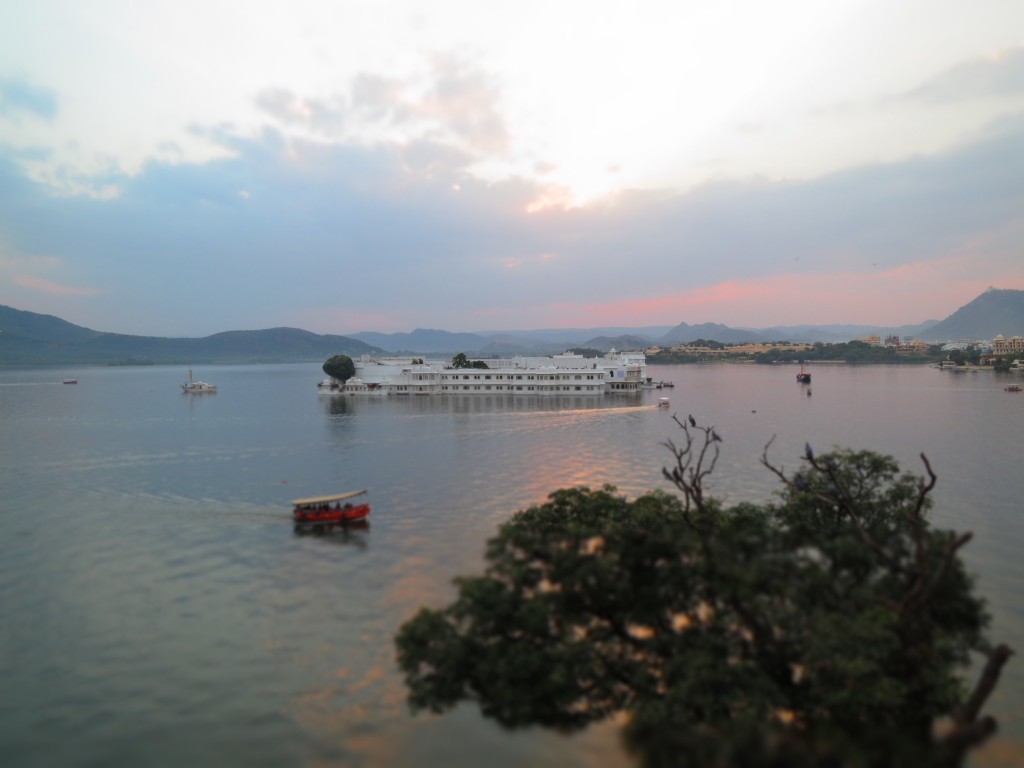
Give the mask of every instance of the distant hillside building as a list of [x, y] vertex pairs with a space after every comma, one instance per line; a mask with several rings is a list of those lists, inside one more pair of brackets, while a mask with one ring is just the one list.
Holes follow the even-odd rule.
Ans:
[[[701, 357], [743, 357], [766, 353], [778, 350], [797, 351], [803, 351], [813, 348], [813, 345], [795, 342], [753, 342], [744, 344], [723, 345], [719, 347], [699, 346], [692, 344], [680, 344], [674, 345], [670, 348], [672, 352]], [[646, 354], [652, 354], [649, 348]]]
[[895, 348], [898, 355], [923, 355], [929, 353], [929, 345], [924, 341], [917, 339], [906, 339]]
[[1018, 336], [1014, 336], [1007, 340], [1001, 334], [996, 336], [992, 343], [992, 354], [997, 355], [1018, 355], [1024, 351], [1024, 337]]
[[875, 334], [869, 334], [856, 340], [870, 345], [877, 346], [881, 346], [882, 341], [879, 335]]

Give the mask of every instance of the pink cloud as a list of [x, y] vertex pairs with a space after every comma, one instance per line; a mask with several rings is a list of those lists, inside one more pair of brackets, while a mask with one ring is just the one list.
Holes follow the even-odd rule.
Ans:
[[[766, 327], [781, 325], [859, 323], [895, 326], [945, 318], [989, 288], [1024, 288], [1024, 268], [1008, 272], [968, 249], [964, 253], [928, 262], [919, 262], [869, 273], [793, 274], [729, 281], [685, 291], [590, 304], [552, 304], [530, 308], [529, 315], [544, 320], [534, 325], [550, 327], [635, 326], [714, 322], [733, 326]], [[496, 326], [505, 313], [500, 309], [486, 313]], [[522, 317], [522, 309], [517, 307], [515, 315]]]
[[93, 296], [98, 295], [98, 291], [92, 288], [84, 287], [63, 285], [46, 279], [25, 275], [14, 276], [14, 283], [39, 292], [54, 295], [79, 296]]

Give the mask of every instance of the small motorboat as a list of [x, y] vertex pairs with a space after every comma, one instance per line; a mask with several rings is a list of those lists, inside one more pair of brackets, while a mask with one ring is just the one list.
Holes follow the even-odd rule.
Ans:
[[181, 385], [183, 393], [192, 394], [216, 394], [218, 390], [217, 386], [206, 382], [198, 381], [193, 380], [192, 368], [188, 368], [188, 382]]
[[371, 511], [370, 503], [352, 503], [350, 499], [366, 494], [366, 489], [352, 492], [293, 500], [293, 519], [297, 527], [334, 526], [366, 521]]
[[1010, 392], [1021, 392], [1023, 388], [1019, 385], [1011, 385], [1004, 387], [1005, 391]]
[[78, 384], [77, 379], [71, 378], [63, 380], [63, 384], [67, 385], [72, 384]]
[[659, 397], [657, 403], [657, 407], [669, 407], [670, 403], [669, 398], [665, 397]]

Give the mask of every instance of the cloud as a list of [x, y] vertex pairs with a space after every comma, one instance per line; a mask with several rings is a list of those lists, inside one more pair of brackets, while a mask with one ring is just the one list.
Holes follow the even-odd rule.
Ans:
[[[830, 323], [859, 323], [895, 326], [906, 324], [905, 305], [911, 301], [924, 313], [913, 322], [943, 318], [985, 290], [988, 284], [984, 277], [978, 277], [979, 261], [950, 257], [931, 262], [920, 262], [885, 271], [818, 274], [789, 273], [751, 279], [731, 280], [676, 292], [590, 304], [560, 304], [529, 306], [529, 312], [556, 318], [554, 325], [576, 327], [641, 324], [628, 320], [643, 316], [648, 324], [666, 324], [716, 322], [735, 326], [760, 328], [821, 322], [818, 318], [831, 317]], [[1024, 285], [1023, 267], [1009, 283], [1010, 287]]]
[[64, 285], [42, 278], [26, 275], [18, 275], [13, 278], [13, 282], [23, 287], [42, 293], [59, 296], [96, 296], [100, 293], [92, 288]]
[[58, 112], [58, 101], [56, 95], [52, 90], [34, 85], [26, 80], [0, 76], [0, 116], [13, 119], [17, 119], [25, 115], [50, 122], [56, 119]]
[[[859, 295], [882, 296], [917, 321], [915, 306], [925, 307], [926, 286], [946, 284], [922, 269], [919, 290], [898, 295], [884, 288], [903, 265], [928, 264], [959, 253], [987, 285], [1019, 276], [1024, 159], [1016, 149], [1024, 140], [1024, 119], [1005, 120], [948, 152], [846, 171], [809, 181], [774, 182], [762, 179], [714, 183], [686, 192], [632, 190], [580, 208], [555, 205], [528, 214], [529, 203], [558, 192], [540, 182], [517, 179], [487, 183], [465, 172], [470, 156], [439, 137], [362, 146], [294, 138], [272, 129], [247, 138], [224, 127], [206, 130], [225, 155], [203, 165], [151, 162], [138, 176], [122, 179], [117, 199], [55, 197], [0, 158], [0, 231], [12, 252], [52, 254], [79, 281], [102, 287], [104, 300], [132, 321], [119, 330], [167, 335], [202, 335], [230, 328], [299, 325], [302, 319], [319, 318], [325, 324], [309, 330], [336, 333], [430, 326], [472, 331], [470, 324], [552, 327], [565, 318], [588, 317], [622, 325], [714, 321], [766, 325], [791, 315], [803, 286], [830, 300], [805, 297], [803, 317], [868, 303]], [[33, 283], [36, 292], [63, 288], [56, 283]], [[182, 312], [182, 305], [205, 307], [202, 313]], [[60, 315], [57, 305], [38, 309]]]
[[456, 57], [439, 55], [432, 58], [432, 73], [434, 83], [417, 106], [417, 114], [435, 120], [468, 146], [486, 154], [502, 153], [508, 149], [509, 136], [504, 120], [498, 108], [499, 93], [497, 88], [482, 71]]
[[256, 106], [283, 126], [300, 127], [319, 137], [363, 143], [423, 143], [445, 144], [478, 160], [506, 152], [509, 147], [508, 129], [499, 108], [500, 92], [484, 71], [455, 56], [434, 55], [428, 59], [429, 70], [426, 75], [403, 80], [365, 73], [353, 76], [346, 93], [336, 93], [324, 98], [305, 97], [285, 88], [267, 88], [256, 94]]
[[982, 57], [962, 62], [936, 76], [906, 94], [905, 98], [916, 101], [937, 102], [950, 102], [992, 97], [999, 97], [1024, 95], [1024, 45], [1006, 49], [993, 56]]
[[267, 88], [258, 93], [255, 100], [257, 107], [283, 124], [302, 126], [319, 133], [331, 136], [338, 134], [346, 124], [349, 110], [345, 100], [341, 97], [325, 100], [303, 98], [289, 90], [281, 88]]
[[353, 108], [357, 110], [366, 121], [386, 123], [390, 122], [401, 123], [409, 118], [410, 106], [405, 95], [406, 87], [403, 80], [365, 73], [361, 73], [353, 79], [351, 88]]

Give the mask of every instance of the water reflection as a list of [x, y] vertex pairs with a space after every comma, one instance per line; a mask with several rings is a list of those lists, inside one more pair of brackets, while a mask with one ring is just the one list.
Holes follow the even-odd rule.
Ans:
[[370, 525], [369, 521], [365, 520], [345, 523], [331, 524], [306, 525], [298, 524], [294, 525], [293, 532], [296, 537], [308, 537], [323, 540], [334, 544], [354, 546], [360, 549], [366, 549], [368, 545]]
[[385, 408], [390, 412], [408, 414], [480, 414], [526, 412], [555, 412], [636, 407], [643, 403], [643, 393], [637, 392], [606, 396], [551, 395], [469, 394], [406, 395], [383, 396], [379, 395], [325, 396], [320, 399], [327, 413], [337, 415], [375, 410]]
[[350, 411], [350, 398], [338, 396], [321, 397], [321, 401], [325, 404], [327, 412], [331, 415], [347, 415]]

